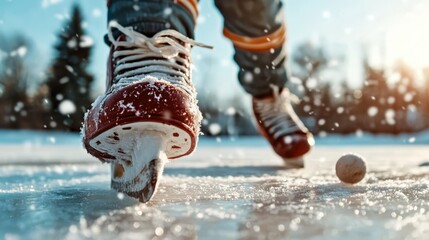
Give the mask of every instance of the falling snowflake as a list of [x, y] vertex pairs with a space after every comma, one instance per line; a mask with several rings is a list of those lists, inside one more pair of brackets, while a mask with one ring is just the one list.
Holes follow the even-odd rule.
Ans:
[[63, 0], [42, 0], [42, 4], [41, 4], [43, 8], [46, 8], [50, 6], [50, 5], [54, 5], [59, 3]]
[[213, 123], [209, 125], [209, 132], [213, 135], [218, 135], [221, 131], [221, 126], [217, 123]]
[[326, 19], [329, 19], [331, 16], [331, 12], [327, 10], [326, 10], [322, 13], [322, 17]]
[[25, 56], [27, 52], [27, 48], [25, 46], [21, 46], [19, 47], [15, 50], [11, 52], [10, 51], [10, 56], [15, 57], [13, 56], [17, 56], [21, 57]]
[[368, 109], [368, 115], [371, 117], [375, 117], [373, 116], [377, 115], [378, 111], [378, 108], [374, 106], [373, 106], [369, 108]]
[[83, 48], [91, 47], [94, 43], [93, 39], [91, 37], [84, 35], [86, 36], [82, 36], [81, 39], [80, 43], [79, 44], [80, 47]]
[[337, 109], [337, 113], [340, 114], [344, 113], [345, 110], [344, 107], [338, 107]]
[[95, 17], [100, 17], [101, 15], [101, 10], [98, 8], [94, 8], [92, 12], [92, 15]]
[[72, 101], [68, 100], [63, 100], [59, 105], [59, 110], [61, 114], [65, 115], [69, 114], [73, 114], [76, 110], [76, 106], [75, 105]]
[[261, 73], [261, 69], [258, 67], [257, 66], [254, 70], [255, 75], [256, 74], [260, 74]]
[[244, 76], [243, 78], [246, 83], [249, 83], [253, 81], [253, 74], [250, 72], [246, 72], [245, 71]]
[[386, 110], [385, 114], [385, 118], [386, 122], [390, 125], [395, 125], [396, 121], [395, 120], [395, 111], [393, 109], [389, 109], [387, 110]]

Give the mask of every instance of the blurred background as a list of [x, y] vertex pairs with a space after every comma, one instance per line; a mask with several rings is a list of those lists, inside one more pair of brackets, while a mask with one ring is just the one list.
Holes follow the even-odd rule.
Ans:
[[[288, 60], [290, 79], [287, 87], [302, 100], [296, 105], [296, 110], [309, 128], [321, 138], [333, 133], [340, 134], [395, 134], [419, 132], [429, 128], [429, 15], [429, 0], [365, 0], [353, 1], [331, 0], [284, 0], [288, 30]], [[108, 48], [103, 41], [103, 36], [106, 32], [106, 17], [107, 11], [104, 0], [39, 0], [35, 1], [13, 0], [0, 0], [0, 129], [25, 129], [78, 132], [85, 112], [95, 98], [104, 92]], [[193, 77], [199, 93], [199, 104], [204, 116], [203, 127], [204, 134], [210, 136], [228, 135], [233, 136], [258, 134], [252, 123], [249, 98], [239, 86], [236, 76], [238, 69], [232, 59], [233, 51], [232, 44], [222, 36], [223, 21], [213, 2], [203, 0], [200, 4], [200, 15], [196, 32], [196, 40], [214, 46], [214, 50], [193, 49]]]

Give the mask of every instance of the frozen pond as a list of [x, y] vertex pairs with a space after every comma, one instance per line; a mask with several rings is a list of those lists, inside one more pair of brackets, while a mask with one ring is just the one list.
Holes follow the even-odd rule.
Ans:
[[[266, 147], [248, 147], [244, 144], [233, 147], [218, 147], [203, 143], [195, 154], [185, 159], [177, 160], [168, 164], [157, 195], [149, 204], [145, 205], [109, 189], [109, 167], [87, 157], [78, 146], [62, 146], [60, 155], [48, 147], [27, 148], [14, 155], [13, 162], [2, 159], [0, 169], [0, 239], [227, 239], [427, 239], [429, 232], [429, 167], [420, 165], [429, 161], [429, 147], [396, 145], [384, 146], [318, 146], [306, 160], [306, 169], [290, 170], [282, 168], [282, 162]], [[334, 173], [334, 165], [339, 156], [348, 152], [356, 152], [366, 157], [369, 172], [362, 182], [353, 186], [340, 184]], [[49, 161], [41, 165], [24, 160], [22, 156], [32, 157], [37, 156], [50, 155]], [[14, 150], [13, 146], [0, 146], [5, 156]], [[71, 155], [82, 160], [73, 164]]]

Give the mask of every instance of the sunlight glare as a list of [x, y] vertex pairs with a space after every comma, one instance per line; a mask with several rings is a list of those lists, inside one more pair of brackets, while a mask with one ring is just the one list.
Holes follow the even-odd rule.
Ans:
[[429, 66], [429, 14], [427, 14], [427, 9], [429, 9], [429, 4], [421, 4], [412, 11], [402, 16], [400, 16], [393, 21], [387, 29], [386, 40], [386, 58], [393, 64], [399, 60], [401, 60], [410, 65], [417, 70]]

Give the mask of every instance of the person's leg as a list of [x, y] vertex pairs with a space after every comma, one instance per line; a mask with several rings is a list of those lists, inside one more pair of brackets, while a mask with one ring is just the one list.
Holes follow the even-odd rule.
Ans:
[[[107, 2], [108, 10], [108, 22], [115, 21], [125, 27], [132, 27], [136, 31], [150, 37], [163, 30], [170, 29], [175, 30], [188, 37], [193, 38], [196, 19], [198, 15], [197, 2], [196, 0], [180, 0], [176, 1], [172, 0], [110, 0]], [[115, 37], [119, 36], [119, 32], [115, 31]]]
[[291, 96], [285, 87], [288, 77], [286, 69], [286, 48], [285, 44], [286, 36], [286, 27], [283, 6], [280, 0], [254, 0], [250, 1], [234, 0], [216, 0], [215, 3], [225, 19], [223, 34], [233, 43], [235, 51], [234, 59], [240, 68], [238, 76], [240, 83], [247, 92], [253, 96], [253, 111], [261, 133], [271, 144], [276, 153], [292, 165], [302, 165], [302, 156], [308, 152], [313, 144], [313, 139], [311, 135], [296, 115], [290, 103]]
[[287, 80], [286, 65], [285, 67], [286, 52], [284, 43], [286, 38], [286, 28], [282, 5], [279, 0], [255, 0], [249, 1], [231, 0], [227, 1], [221, 0], [216, 0], [215, 3], [225, 19], [224, 26], [224, 36], [231, 40], [234, 45], [235, 51], [234, 59], [240, 68], [238, 75], [240, 83], [247, 92], [256, 97], [262, 97], [272, 95], [272, 85], [276, 86], [282, 89]]
[[191, 80], [190, 59], [191, 47], [200, 44], [192, 40], [197, 12], [197, 0], [111, 0], [108, 4], [109, 29], [106, 39], [110, 49], [107, 72], [107, 88], [104, 96], [99, 97], [85, 116], [82, 132], [84, 145], [88, 152], [102, 161], [111, 163], [112, 168], [112, 188], [136, 198], [143, 202], [149, 201], [155, 192], [165, 161], [189, 154], [195, 149], [200, 129], [201, 114], [196, 103], [196, 92]]

